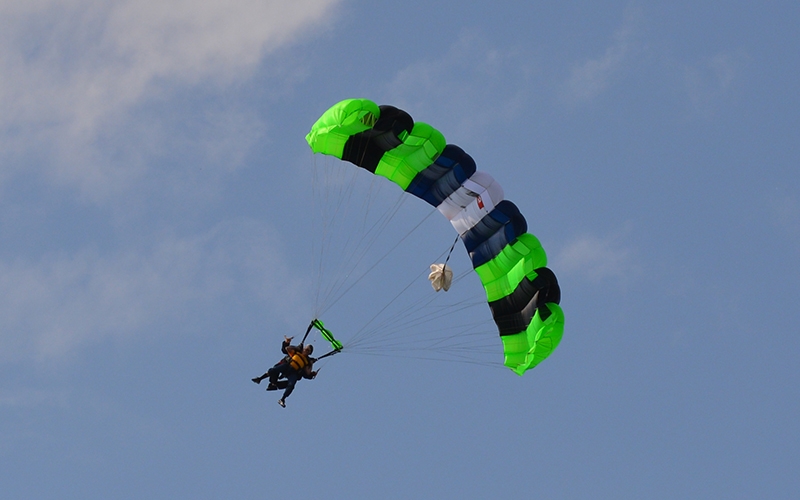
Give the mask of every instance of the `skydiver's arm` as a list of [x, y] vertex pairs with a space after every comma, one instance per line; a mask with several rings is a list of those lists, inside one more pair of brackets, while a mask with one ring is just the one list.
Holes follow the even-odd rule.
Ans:
[[313, 364], [316, 359], [312, 358], [309, 358], [309, 364], [304, 367], [302, 371], [302, 377], [308, 379], [312, 379], [316, 377], [317, 372], [312, 370]]

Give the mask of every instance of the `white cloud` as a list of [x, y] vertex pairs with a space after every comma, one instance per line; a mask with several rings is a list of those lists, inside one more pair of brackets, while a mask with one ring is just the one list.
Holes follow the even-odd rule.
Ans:
[[413, 118], [427, 121], [429, 117], [438, 117], [435, 126], [455, 137], [479, 139], [493, 123], [510, 121], [523, 107], [524, 102], [530, 94], [529, 81], [532, 70], [513, 50], [500, 50], [486, 46], [486, 41], [473, 34], [464, 33], [436, 58], [418, 61], [400, 70], [388, 86], [388, 92], [391, 103], [409, 111]]
[[0, 128], [0, 145], [6, 156], [0, 175], [9, 176], [8, 170], [23, 162], [22, 157], [44, 150], [52, 164], [50, 174], [62, 181], [100, 183], [100, 177], [128, 176], [136, 173], [105, 168], [91, 149], [99, 131], [124, 119], [126, 111], [152, 96], [165, 86], [214, 82], [222, 85], [248, 77], [265, 55], [321, 24], [338, 0], [297, 0], [290, 2], [275, 0], [178, 0], [166, 2], [153, 0], [120, 0], [115, 2], [36, 0], [25, 2], [0, 2]]
[[576, 238], [564, 247], [553, 260], [553, 268], [559, 269], [559, 273], [578, 275], [588, 278], [592, 281], [598, 283], [610, 279], [624, 282], [628, 282], [638, 276], [640, 269], [634, 249], [624, 243], [625, 230], [617, 234], [601, 237], [590, 235], [583, 235]]
[[63, 406], [66, 404], [67, 394], [63, 392], [49, 390], [29, 389], [0, 389], [0, 409], [7, 408], [24, 408], [40, 406]]
[[732, 51], [717, 54], [712, 57], [703, 60], [693, 65], [687, 65], [683, 71], [683, 81], [685, 89], [695, 113], [706, 116], [710, 116], [720, 101], [730, 94], [730, 89], [745, 67], [749, 58], [743, 51]]
[[[0, 352], [5, 360], [30, 357], [48, 359], [65, 355], [79, 345], [88, 341], [139, 333], [159, 322], [168, 322], [187, 315], [198, 315], [218, 304], [219, 300], [245, 289], [250, 296], [276, 304], [276, 308], [291, 310], [297, 288], [282, 261], [276, 239], [264, 227], [253, 221], [229, 221], [192, 237], [161, 236], [146, 249], [132, 249], [104, 255], [85, 250], [72, 255], [53, 255], [34, 262], [22, 260], [10, 263], [0, 262], [0, 294], [5, 298], [0, 305]], [[280, 288], [274, 287], [275, 282], [284, 283]]]
[[638, 29], [641, 22], [641, 15], [638, 10], [630, 8], [626, 10], [622, 26], [614, 33], [612, 43], [605, 50], [602, 56], [588, 60], [574, 66], [569, 77], [565, 83], [562, 93], [564, 100], [572, 104], [590, 100], [598, 96], [608, 88], [625, 68], [632, 55], [641, 50], [636, 38]]

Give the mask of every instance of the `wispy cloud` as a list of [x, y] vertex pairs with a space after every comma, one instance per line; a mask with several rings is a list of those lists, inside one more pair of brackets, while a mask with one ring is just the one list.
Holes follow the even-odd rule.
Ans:
[[637, 39], [638, 30], [642, 20], [642, 14], [636, 8], [627, 8], [625, 13], [622, 25], [614, 34], [612, 42], [605, 50], [601, 56], [578, 63], [573, 67], [570, 75], [563, 87], [562, 98], [567, 102], [573, 105], [593, 99], [602, 93], [610, 86], [626, 68], [632, 57], [642, 49]]
[[553, 260], [552, 266], [565, 274], [581, 275], [596, 283], [612, 280], [623, 282], [628, 282], [637, 278], [641, 271], [635, 248], [625, 242], [625, 236], [630, 231], [626, 229], [616, 234], [609, 235], [602, 237], [594, 235], [582, 235], [577, 237], [570, 242], [557, 254]]
[[[449, 135], [476, 138], [483, 135], [483, 131], [494, 123], [508, 121], [523, 108], [523, 104], [530, 94], [530, 77], [532, 70], [529, 62], [523, 60], [513, 50], [488, 47], [486, 41], [472, 33], [464, 33], [437, 57], [427, 58], [416, 62], [400, 70], [388, 86], [388, 93], [393, 103], [409, 110], [424, 110], [431, 116], [449, 118], [450, 124], [436, 121], [436, 127], [448, 127]], [[418, 111], [411, 114], [417, 118], [422, 114]]]
[[[105, 254], [85, 250], [69, 255], [52, 255], [37, 261], [0, 262], [0, 293], [5, 298], [0, 305], [0, 351], [4, 360], [30, 357], [46, 359], [62, 356], [85, 342], [103, 338], [125, 336], [160, 322], [167, 323], [195, 311], [208, 311], [221, 300], [238, 290], [247, 289], [252, 296], [276, 305], [277, 309], [292, 309], [296, 289], [280, 255], [279, 245], [266, 227], [253, 221], [240, 221], [221, 224], [195, 236], [185, 237], [163, 235], [144, 248]], [[265, 256], [264, 248], [275, 249]], [[279, 294], [275, 282], [282, 283]]]
[[98, 184], [97, 178], [105, 175], [113, 179], [115, 174], [102, 166], [103, 160], [91, 156], [98, 133], [112, 124], [119, 123], [132, 107], [154, 96], [170, 85], [190, 85], [213, 82], [221, 85], [247, 77], [265, 55], [320, 24], [338, 0], [300, 0], [289, 2], [274, 0], [242, 0], [235, 2], [212, 0], [162, 2], [153, 0], [122, 0], [114, 2], [36, 0], [28, 2], [0, 2], [0, 128], [0, 143], [6, 156], [0, 176], [24, 163], [21, 158], [32, 153], [49, 154], [41, 164], [50, 165], [49, 174], [61, 181]]
[[63, 392], [49, 390], [29, 389], [17, 389], [13, 390], [5, 389], [0, 389], [0, 409], [7, 408], [25, 408], [39, 406], [63, 406], [68, 396]]
[[731, 88], [746, 66], [749, 58], [743, 51], [733, 51], [720, 53], [692, 65], [685, 66], [683, 70], [683, 84], [695, 114], [710, 116], [720, 101], [729, 95]]

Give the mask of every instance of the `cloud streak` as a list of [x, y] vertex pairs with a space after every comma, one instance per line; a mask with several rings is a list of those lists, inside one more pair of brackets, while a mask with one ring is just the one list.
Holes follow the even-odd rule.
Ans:
[[623, 243], [621, 235], [611, 235], [604, 238], [593, 235], [582, 235], [575, 238], [560, 251], [554, 260], [553, 267], [561, 273], [583, 276], [596, 283], [612, 280], [627, 282], [639, 274], [639, 265], [637, 261], [635, 250]]
[[529, 62], [522, 60], [514, 50], [504, 50], [488, 47], [486, 41], [471, 33], [463, 33], [437, 58], [427, 58], [409, 65], [399, 71], [389, 85], [388, 90], [393, 103], [409, 111], [415, 119], [419, 119], [420, 110], [426, 110], [431, 117], [448, 117], [451, 124], [437, 120], [437, 128], [449, 130], [449, 135], [479, 139], [485, 135], [485, 130], [498, 122], [508, 122], [524, 108], [524, 104], [530, 93], [529, 87], [532, 70]]
[[562, 98], [567, 102], [574, 105], [593, 99], [607, 90], [618, 76], [626, 67], [631, 57], [641, 50], [636, 38], [641, 19], [641, 13], [637, 10], [630, 8], [626, 10], [622, 26], [614, 33], [612, 43], [605, 50], [602, 56], [576, 64], [572, 69], [570, 76], [565, 82], [562, 93]]
[[[267, 228], [253, 221], [228, 221], [196, 236], [186, 237], [167, 235], [155, 239], [149, 248], [131, 249], [103, 255], [85, 249], [72, 255], [52, 255], [35, 262], [21, 260], [11, 263], [0, 263], [0, 292], [5, 298], [0, 307], [0, 360], [33, 358], [45, 360], [64, 356], [83, 343], [107, 337], [123, 337], [159, 323], [169, 324], [172, 320], [210, 310], [236, 291], [249, 290], [251, 296], [275, 304], [282, 309], [291, 309], [296, 288], [277, 249], [265, 256], [264, 249], [280, 247]], [[273, 285], [276, 281], [284, 284], [279, 295]]]
[[311, 28], [321, 24], [338, 0], [299, 0], [292, 2], [249, 0], [230, 2], [215, 0], [158, 2], [154, 0], [127, 0], [105, 3], [88, 0], [57, 1], [41, 0], [28, 2], [5, 2], [0, 5], [0, 131], [0, 143], [6, 156], [2, 174], [9, 175], [8, 169], [19, 168], [24, 154], [38, 150], [50, 152], [43, 162], [58, 164], [48, 173], [61, 181], [80, 183], [103, 174], [99, 160], [90, 152], [100, 131], [121, 121], [132, 107], [155, 96], [171, 85], [225, 84], [246, 78], [267, 54], [293, 41]]
[[719, 53], [710, 58], [692, 65], [686, 65], [683, 70], [683, 80], [684, 88], [695, 113], [707, 117], [711, 116], [722, 100], [729, 96], [731, 89], [746, 67], [749, 61], [749, 57], [744, 51], [732, 51]]

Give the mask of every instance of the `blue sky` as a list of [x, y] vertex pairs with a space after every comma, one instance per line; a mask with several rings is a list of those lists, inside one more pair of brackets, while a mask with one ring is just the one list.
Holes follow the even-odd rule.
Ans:
[[[0, 1], [0, 366], [0, 483], [7, 498], [258, 498], [296, 495], [299, 489], [318, 498], [700, 498], [795, 498], [800, 490], [796, 469], [800, 446], [797, 300], [800, 296], [800, 165], [797, 80], [800, 8], [795, 2], [472, 2], [260, 1], [108, 2]], [[378, 338], [376, 356], [347, 350], [347, 341], [410, 281], [412, 289], [397, 305], [405, 318], [420, 314], [412, 301], [431, 292], [423, 271], [453, 243], [451, 226], [416, 199], [406, 200], [383, 237], [403, 235], [422, 220], [422, 226], [321, 318], [345, 341], [345, 351], [325, 362], [316, 381], [302, 381], [284, 409], [250, 379], [277, 361], [282, 335], [301, 335], [315, 311], [315, 267], [321, 222], [313, 172], [341, 166], [311, 156], [303, 137], [323, 110], [349, 96], [398, 106], [439, 130], [502, 184], [544, 246], [561, 284], [566, 326], [563, 342], [551, 357], [521, 378], [498, 366], [501, 348], [481, 303], [433, 323], [393, 333], [395, 340], [429, 329], [435, 336], [454, 321], [470, 324], [497, 349], [454, 363], [435, 348], [409, 354]], [[441, 301], [481, 296], [477, 277], [467, 273]], [[388, 204], [401, 194], [390, 185], [373, 188], [361, 177], [358, 185]], [[451, 258], [458, 275], [470, 268], [462, 247]], [[380, 244], [368, 258], [382, 259]]]

